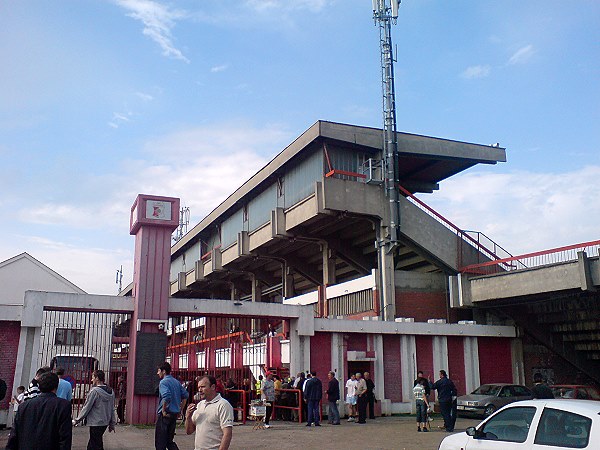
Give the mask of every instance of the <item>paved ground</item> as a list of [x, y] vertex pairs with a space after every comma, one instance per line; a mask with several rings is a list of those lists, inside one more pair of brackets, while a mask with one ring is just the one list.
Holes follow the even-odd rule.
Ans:
[[[297, 449], [307, 450], [328, 447], [342, 448], [346, 450], [385, 449], [412, 450], [436, 450], [440, 442], [448, 433], [436, 429], [441, 422], [439, 415], [433, 423], [432, 433], [417, 433], [415, 417], [396, 417], [380, 417], [363, 425], [345, 422], [338, 426], [324, 425], [319, 428], [308, 428], [303, 424], [273, 421], [272, 428], [265, 430], [254, 430], [250, 423], [234, 427], [231, 450], [254, 449]], [[118, 426], [116, 433], [106, 434], [104, 441], [106, 450], [126, 449], [131, 450], [154, 450], [153, 440], [154, 428], [139, 428], [131, 426]], [[74, 432], [73, 450], [85, 449], [87, 444], [88, 429], [84, 427], [75, 427]], [[182, 428], [177, 430], [176, 441], [181, 450], [190, 450], [194, 448], [193, 435], [187, 436]], [[458, 419], [455, 431], [463, 431], [467, 427], [476, 424], [480, 421], [467, 419]], [[9, 433], [4, 429], [0, 434], [0, 448], [4, 448]]]

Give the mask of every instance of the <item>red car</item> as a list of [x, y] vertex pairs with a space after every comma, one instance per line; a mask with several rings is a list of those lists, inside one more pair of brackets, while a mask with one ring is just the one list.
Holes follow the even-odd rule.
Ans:
[[600, 401], [600, 392], [596, 388], [592, 386], [580, 385], [568, 385], [554, 385], [550, 386], [555, 398], [579, 399], [594, 400]]

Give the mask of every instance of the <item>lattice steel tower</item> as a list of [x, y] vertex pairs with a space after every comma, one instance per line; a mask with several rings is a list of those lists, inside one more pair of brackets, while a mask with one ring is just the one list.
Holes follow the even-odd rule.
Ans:
[[390, 205], [390, 229], [389, 236], [385, 243], [388, 252], [393, 252], [398, 245], [400, 221], [399, 196], [398, 186], [399, 182], [399, 172], [396, 118], [396, 112], [394, 78], [394, 60], [391, 35], [391, 24], [396, 22], [398, 16], [399, 0], [373, 0], [373, 17], [380, 30], [381, 71], [382, 75], [383, 101], [383, 151], [384, 155], [383, 160], [385, 189]]

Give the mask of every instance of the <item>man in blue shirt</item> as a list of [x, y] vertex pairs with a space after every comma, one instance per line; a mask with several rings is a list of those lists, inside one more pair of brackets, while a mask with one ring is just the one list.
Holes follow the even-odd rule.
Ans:
[[155, 446], [156, 450], [178, 450], [177, 444], [173, 441], [175, 432], [177, 418], [180, 412], [182, 399], [187, 399], [189, 394], [183, 387], [180, 382], [170, 375], [171, 371], [171, 366], [167, 361], [158, 367], [157, 374], [160, 378], [159, 389], [159, 402], [157, 410], [157, 420], [155, 430]]
[[72, 392], [73, 388], [70, 382], [64, 379], [65, 371], [61, 366], [56, 369], [56, 373], [59, 378], [59, 385], [56, 393], [57, 397], [65, 399], [68, 401], [72, 401]]

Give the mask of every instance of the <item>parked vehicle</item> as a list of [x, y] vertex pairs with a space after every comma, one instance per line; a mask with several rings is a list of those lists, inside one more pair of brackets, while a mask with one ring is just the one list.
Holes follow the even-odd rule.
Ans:
[[553, 393], [555, 398], [572, 399], [596, 400], [600, 401], [600, 392], [596, 388], [592, 386], [578, 385], [552, 385], [550, 387]]
[[600, 441], [600, 403], [586, 400], [553, 400], [529, 400], [511, 404], [504, 407], [475, 427], [470, 427], [464, 432], [448, 436], [440, 443], [439, 450], [511, 450], [515, 449], [523, 450], [566, 449], [579, 449], [598, 450]]
[[532, 393], [526, 386], [502, 383], [482, 385], [470, 394], [458, 397], [457, 402], [457, 412], [459, 416], [474, 416], [485, 417], [489, 416], [502, 407], [512, 402], [531, 399], [533, 398]]

